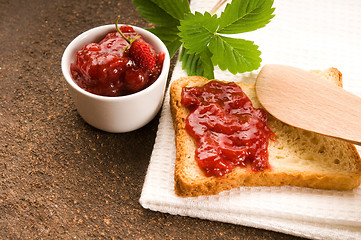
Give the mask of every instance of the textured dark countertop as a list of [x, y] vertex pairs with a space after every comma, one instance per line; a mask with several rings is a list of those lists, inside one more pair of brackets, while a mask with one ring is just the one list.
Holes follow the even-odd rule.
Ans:
[[0, 234], [0, 239], [250, 239], [300, 239], [295, 237], [269, 231], [154, 212], [142, 208], [138, 202], [154, 142], [159, 115], [142, 129], [127, 134], [113, 134], [100, 131], [86, 124], [77, 113], [69, 95], [68, 89], [61, 72], [60, 63], [62, 54], [68, 43], [79, 34], [95, 26], [113, 23], [117, 15], [121, 15], [120, 22], [146, 27], [147, 23], [140, 18], [130, 0], [90, 0], [86, 1], [72, 0], [0, 0], [0, 99]]

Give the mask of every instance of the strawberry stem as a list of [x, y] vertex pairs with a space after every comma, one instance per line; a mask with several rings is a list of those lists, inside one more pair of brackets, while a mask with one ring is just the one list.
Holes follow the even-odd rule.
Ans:
[[215, 6], [211, 9], [210, 14], [212, 15], [226, 2], [228, 1], [226, 0], [219, 0]]
[[130, 40], [125, 36], [119, 28], [118, 26], [118, 22], [120, 18], [120, 15], [118, 15], [117, 20], [116, 18], [115, 25], [117, 30], [121, 35], [128, 43], [129, 44], [130, 44]]

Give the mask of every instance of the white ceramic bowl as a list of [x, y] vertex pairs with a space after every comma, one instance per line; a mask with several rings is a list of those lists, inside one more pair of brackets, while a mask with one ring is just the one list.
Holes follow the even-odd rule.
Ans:
[[133, 131], [144, 126], [153, 119], [160, 109], [163, 101], [170, 64], [170, 58], [166, 47], [162, 41], [156, 36], [147, 30], [134, 26], [132, 26], [136, 32], [140, 33], [146, 41], [154, 46], [156, 52], [164, 51], [165, 55], [162, 71], [159, 77], [153, 84], [139, 92], [130, 95], [115, 97], [100, 96], [95, 94], [90, 93], [81, 88], [73, 81], [70, 71], [70, 64], [75, 61], [76, 53], [79, 50], [85, 45], [92, 42], [98, 42], [109, 32], [116, 30], [115, 24], [97, 27], [89, 30], [81, 34], [70, 43], [65, 50], [62, 57], [62, 72], [69, 86], [72, 98], [79, 114], [86, 122], [95, 127], [104, 131], [117, 133]]

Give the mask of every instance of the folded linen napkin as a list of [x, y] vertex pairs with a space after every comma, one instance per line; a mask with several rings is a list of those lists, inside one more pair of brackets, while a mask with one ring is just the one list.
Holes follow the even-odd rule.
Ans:
[[[361, 239], [361, 187], [347, 192], [319, 190], [293, 187], [240, 187], [212, 196], [202, 196], [194, 198], [185, 198], [176, 196], [174, 192], [174, 174], [175, 152], [174, 133], [169, 103], [169, 92], [167, 92], [162, 111], [154, 147], [144, 184], [140, 200], [142, 206], [151, 210], [174, 214], [230, 223], [276, 231], [314, 239]], [[306, 69], [324, 69], [330, 67], [337, 67], [343, 74], [345, 89], [361, 97], [361, 70], [360, 66], [361, 46], [361, 15], [357, 14], [361, 11], [361, 2], [348, 0], [342, 1], [321, 0], [317, 1], [278, 0], [274, 4], [276, 16], [269, 25], [254, 32], [243, 34], [238, 37], [254, 41], [259, 45], [262, 52], [262, 64], [275, 63], [291, 65]], [[227, 72], [216, 69], [215, 78], [221, 80], [253, 82], [258, 72], [233, 75]], [[191, 0], [191, 9], [202, 12], [210, 10], [202, 6], [213, 6], [218, 0]], [[186, 75], [178, 61], [175, 67], [171, 81]], [[361, 154], [361, 148], [357, 149]]]

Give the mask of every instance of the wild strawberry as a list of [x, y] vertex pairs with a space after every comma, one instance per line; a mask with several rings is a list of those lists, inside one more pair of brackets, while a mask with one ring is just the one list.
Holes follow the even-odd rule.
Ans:
[[155, 55], [154, 53], [148, 45], [147, 43], [139, 39], [136, 39], [135, 41], [131, 43], [129, 50], [129, 55], [132, 60], [143, 68], [143, 69], [151, 71], [155, 67], [156, 61]]
[[128, 37], [126, 37], [122, 31], [127, 29], [125, 28], [120, 29], [118, 26], [119, 15], [118, 17], [115, 24], [117, 30], [120, 34], [129, 44], [127, 48], [128, 48], [130, 58], [138, 65], [145, 70], [147, 70], [152, 71], [154, 68], [156, 64], [156, 55], [154, 50], [152, 46], [147, 43], [143, 40], [136, 37], [132, 39]]

